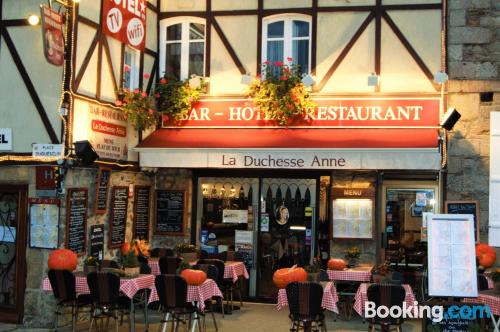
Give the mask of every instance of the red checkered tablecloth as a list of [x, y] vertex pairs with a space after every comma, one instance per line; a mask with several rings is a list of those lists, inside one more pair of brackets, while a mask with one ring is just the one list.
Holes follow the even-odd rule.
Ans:
[[343, 270], [327, 270], [328, 275], [330, 280], [339, 281], [351, 281], [370, 282], [371, 278], [371, 269], [365, 269], [361, 270], [353, 269], [347, 269]]
[[488, 283], [488, 289], [493, 289], [494, 287], [494, 281], [490, 278], [492, 277], [486, 276], [485, 276]]
[[491, 314], [498, 316], [500, 316], [500, 294], [495, 294], [494, 295], [492, 291], [485, 291], [487, 292], [482, 293], [484, 292], [479, 293], [477, 298], [466, 298], [462, 299], [462, 302], [469, 303], [481, 303], [486, 305], [489, 306]]
[[[213, 297], [219, 297], [223, 298], [223, 296], [215, 281], [211, 279], [207, 279], [203, 284], [198, 286], [194, 286], [188, 285], [186, 302], [198, 302], [199, 307], [201, 311], [204, 311], [205, 306], [204, 302], [209, 299]], [[157, 292], [155, 287], [150, 288], [152, 291], [149, 299], [149, 303], [159, 300]]]
[[[224, 274], [224, 278], [233, 280], [233, 282], [236, 282], [240, 275], [247, 279], [249, 278], [248, 272], [243, 262], [232, 261], [228, 261], [225, 263]], [[151, 269], [151, 273], [155, 275], [160, 275], [160, 270], [158, 260], [150, 260], [148, 263]]]
[[[130, 278], [120, 278], [120, 291], [129, 298], [132, 298], [136, 294], [138, 290], [143, 289], [150, 288], [154, 288], [154, 284], [155, 276], [149, 274], [147, 275], [139, 275], [138, 277]], [[76, 292], [82, 294], [86, 294], [90, 293], [88, 286], [87, 281], [85, 276], [75, 276], [75, 284]], [[42, 289], [45, 291], [52, 291], [51, 285], [47, 276], [43, 281]]]
[[[355, 301], [353, 307], [356, 312], [361, 316], [363, 316], [365, 302], [368, 301], [367, 294], [367, 289], [370, 284], [366, 283], [361, 283], [355, 295]], [[403, 286], [406, 292], [405, 298], [405, 302], [407, 306], [413, 305], [416, 300], [413, 292], [409, 284], [405, 284], [401, 286]]]
[[[338, 309], [336, 304], [338, 301], [338, 295], [335, 287], [333, 282], [328, 282], [323, 289], [324, 291], [321, 306], [327, 310], [338, 313]], [[287, 296], [286, 293], [286, 289], [280, 289], [278, 293], [278, 297], [277, 310], [281, 310], [286, 306], [288, 306]]]

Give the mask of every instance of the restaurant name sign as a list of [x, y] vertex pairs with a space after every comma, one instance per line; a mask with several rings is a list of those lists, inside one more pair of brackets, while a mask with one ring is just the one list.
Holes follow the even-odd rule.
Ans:
[[62, 66], [64, 62], [64, 49], [63, 26], [63, 17], [61, 14], [45, 5], [41, 5], [42, 30], [43, 38], [44, 54], [48, 62], [56, 66]]
[[103, 31], [107, 35], [119, 40], [122, 42], [142, 51], [145, 49], [146, 29], [146, 0], [104, 0], [102, 13]]
[[[316, 107], [308, 109], [304, 118], [290, 123], [288, 127], [329, 128], [394, 128], [398, 127], [413, 128], [435, 128], [439, 125], [440, 105], [440, 98], [318, 98], [314, 100]], [[197, 103], [193, 108], [190, 113], [175, 123], [164, 123], [162, 127], [203, 128], [250, 128], [277, 127], [276, 122], [270, 121], [255, 107], [250, 99], [205, 99]]]

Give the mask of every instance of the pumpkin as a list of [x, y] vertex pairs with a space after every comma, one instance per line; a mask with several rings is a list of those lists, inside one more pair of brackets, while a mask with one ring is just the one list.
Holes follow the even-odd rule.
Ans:
[[294, 266], [290, 268], [284, 268], [276, 270], [273, 276], [273, 281], [277, 288], [285, 288], [288, 283], [296, 281], [302, 282], [307, 280], [307, 272], [302, 268], [298, 268]]
[[51, 252], [48, 259], [48, 268], [56, 270], [68, 270], [72, 271], [76, 269], [78, 262], [78, 258], [76, 254], [72, 251], [68, 249], [56, 249]]
[[327, 266], [328, 264], [328, 269], [333, 270], [344, 270], [347, 266], [346, 262], [343, 259], [333, 258], [329, 260]]
[[477, 257], [479, 261], [479, 265], [480, 265], [486, 268], [493, 266], [496, 261], [496, 252], [494, 248], [485, 243], [478, 243], [475, 249], [476, 253], [476, 257]]
[[205, 272], [201, 270], [185, 269], [181, 272], [181, 277], [183, 277], [186, 281], [188, 285], [193, 285], [197, 286], [203, 284], [207, 278], [207, 276]]

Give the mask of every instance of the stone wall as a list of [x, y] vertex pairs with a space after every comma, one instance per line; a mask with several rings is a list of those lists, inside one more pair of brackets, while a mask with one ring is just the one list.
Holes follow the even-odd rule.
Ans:
[[500, 75], [500, 2], [493, 0], [450, 0], [448, 3], [448, 73], [451, 79], [465, 79], [469, 80], [480, 79], [498, 79]]

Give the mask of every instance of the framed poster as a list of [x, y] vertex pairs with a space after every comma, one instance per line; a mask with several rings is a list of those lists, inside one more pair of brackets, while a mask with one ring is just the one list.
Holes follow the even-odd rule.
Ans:
[[177, 190], [157, 190], [155, 195], [156, 207], [156, 219], [154, 231], [155, 234], [183, 235], [185, 227], [184, 228], [186, 205], [186, 192]]
[[475, 241], [479, 243], [479, 227], [480, 213], [479, 202], [475, 200], [466, 200], [462, 201], [445, 201], [445, 214], [470, 214], [474, 216], [474, 227]]
[[84, 255], [86, 252], [86, 233], [88, 198], [88, 192], [87, 188], [69, 188], [67, 191], [66, 218], [66, 248], [73, 251], [79, 255]]
[[477, 283], [474, 232], [474, 215], [433, 214], [430, 218], [427, 226], [428, 234], [428, 281], [429, 283], [428, 292], [430, 296], [454, 297], [477, 297], [478, 292]]
[[149, 241], [149, 237], [150, 205], [150, 199], [151, 187], [147, 186], [135, 186], [134, 191], [134, 211], [133, 215], [134, 219], [133, 238], [144, 239]]
[[108, 246], [110, 248], [118, 248], [124, 243], [125, 239], [126, 226], [128, 209], [128, 200], [129, 186], [117, 186], [112, 188], [112, 201], [110, 214], [109, 221], [109, 226], [108, 237], [109, 235]]
[[106, 212], [108, 196], [108, 192], [111, 175], [111, 169], [107, 168], [99, 168], [96, 186], [95, 201], [95, 214], [105, 214]]
[[[56, 198], [29, 198], [30, 238], [30, 247], [33, 248], [54, 249], [58, 248], [59, 236], [59, 222], [60, 200]], [[0, 238], [5, 240], [3, 242], [14, 242], [16, 227], [4, 227], [0, 229]]]

